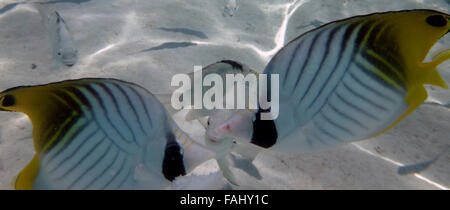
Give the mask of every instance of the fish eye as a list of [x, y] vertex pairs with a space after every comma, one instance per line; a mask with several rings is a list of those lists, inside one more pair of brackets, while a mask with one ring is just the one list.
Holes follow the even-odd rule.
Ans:
[[430, 16], [426, 18], [426, 22], [430, 25], [436, 27], [442, 27], [446, 25], [447, 23], [446, 17], [445, 19], [442, 15], [433, 15], [431, 16]]
[[58, 52], [57, 55], [60, 56], [61, 56], [61, 52]]
[[5, 95], [2, 99], [2, 102], [1, 103], [3, 107], [7, 107], [15, 105], [15, 99], [13, 95], [10, 95], [9, 94]]

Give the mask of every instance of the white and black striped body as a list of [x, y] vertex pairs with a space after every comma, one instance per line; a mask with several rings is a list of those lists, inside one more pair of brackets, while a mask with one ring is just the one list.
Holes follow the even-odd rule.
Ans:
[[[392, 124], [407, 110], [408, 106], [405, 101], [406, 90], [404, 70], [399, 59], [395, 55], [395, 44], [383, 39], [382, 33], [388, 33], [392, 25], [388, 25], [381, 21], [367, 21], [361, 18], [348, 21], [331, 23], [304, 34], [291, 42], [278, 52], [265, 69], [264, 74], [279, 74], [280, 82], [280, 110], [278, 118], [274, 120], [278, 137], [275, 145], [285, 149], [291, 149], [297, 151], [312, 151], [354, 141], [365, 139], [379, 133]], [[392, 48], [382, 48], [387, 45]]]
[[56, 100], [66, 107], [59, 111], [61, 117], [56, 117], [54, 123], [47, 125], [48, 133], [43, 133], [41, 138], [46, 140], [40, 156], [40, 169], [33, 186], [34, 189], [159, 189], [166, 187], [176, 176], [185, 174], [181, 149], [173, 135], [171, 122], [168, 118], [165, 110], [156, 98], [143, 88], [133, 84], [111, 79], [85, 79], [81, 80], [65, 81], [60, 87], [49, 90]]
[[[194, 83], [202, 83], [208, 75], [214, 74], [218, 75], [222, 78], [224, 82], [222, 87], [223, 105], [224, 108], [227, 107], [227, 102], [234, 107], [237, 107], [238, 96], [237, 92], [239, 88], [231, 87], [227, 87], [226, 82], [226, 75], [232, 75], [234, 76], [241, 75], [245, 77], [252, 74], [256, 75], [257, 77], [258, 73], [250, 68], [246, 65], [232, 60], [224, 60], [211, 64], [207, 66], [203, 69], [202, 74], [201, 80], [197, 80], [194, 77], [194, 73], [190, 73], [189, 76], [192, 82], [191, 84], [191, 88], [183, 94], [187, 95], [190, 91], [189, 95], [191, 96], [191, 103], [193, 107], [195, 101], [194, 97], [195, 93], [194, 87]], [[191, 109], [186, 116], [186, 119], [190, 121], [196, 119], [207, 116], [209, 116], [218, 111], [216, 108], [208, 109], [204, 106], [200, 109]], [[249, 93], [250, 90], [249, 83], [244, 82], [242, 85], [240, 82], [236, 82], [237, 86], [243, 85], [245, 93], [254, 94], [258, 93]], [[209, 91], [216, 86], [203, 86], [202, 89], [202, 96], [205, 96], [205, 93]], [[256, 104], [254, 101], [250, 102], [251, 99], [248, 95], [245, 99], [245, 105], [248, 107], [251, 103]], [[234, 94], [233, 93], [234, 98], [232, 102], [227, 101], [226, 95], [231, 94], [232, 90]]]

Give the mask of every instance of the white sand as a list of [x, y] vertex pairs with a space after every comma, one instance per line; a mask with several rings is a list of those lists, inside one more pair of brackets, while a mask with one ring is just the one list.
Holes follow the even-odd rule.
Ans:
[[[52, 51], [48, 34], [36, 10], [30, 4], [21, 4], [0, 13], [0, 90], [21, 85], [39, 84], [83, 77], [111, 77], [137, 83], [154, 93], [169, 93], [171, 76], [176, 73], [192, 71], [194, 65], [205, 65], [224, 59], [231, 59], [245, 63], [254, 69], [261, 71], [270, 58], [283, 44], [304, 32], [324, 23], [356, 15], [385, 11], [420, 8], [435, 9], [449, 13], [450, 6], [447, 0], [345, 0], [341, 1], [329, 0], [298, 1], [282, 0], [238, 0], [232, 16], [228, 15], [227, 0], [193, 0], [189, 1], [177, 0], [128, 1], [104, 0], [83, 1], [79, 4], [58, 0], [48, 6], [60, 12], [72, 31], [79, 53], [79, 62], [73, 68], [53, 69]], [[325, 152], [298, 156], [263, 151], [254, 162], [260, 169], [263, 180], [255, 180], [238, 171], [239, 178], [244, 184], [236, 189], [445, 189], [450, 187], [450, 152], [446, 153], [431, 167], [419, 175], [400, 176], [396, 173], [398, 165], [414, 163], [431, 158], [450, 144], [450, 111], [450, 91], [435, 87], [429, 88], [431, 105], [423, 105], [393, 129], [377, 138]], [[0, 113], [0, 189], [8, 189], [12, 179], [33, 156], [30, 122], [25, 115], [17, 113]], [[172, 42], [196, 44], [185, 47], [181, 44], [171, 44], [180, 47], [139, 52]], [[200, 167], [195, 173], [202, 174], [216, 170], [215, 162], [211, 161]], [[200, 139], [202, 135], [201, 126], [181, 123], [184, 128], [191, 126], [189, 132]], [[438, 68], [446, 81], [450, 83], [449, 61]], [[450, 36], [446, 35], [434, 48], [432, 52], [450, 46]], [[170, 32], [162, 29], [185, 28], [193, 31], [182, 33]], [[0, 1], [0, 6], [18, 1]], [[30, 67], [36, 63], [36, 70]]]

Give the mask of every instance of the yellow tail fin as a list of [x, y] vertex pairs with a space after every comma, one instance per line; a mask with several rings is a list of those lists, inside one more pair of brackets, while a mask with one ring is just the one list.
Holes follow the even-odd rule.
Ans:
[[14, 189], [19, 190], [31, 190], [32, 188], [33, 183], [39, 171], [40, 164], [39, 163], [39, 159], [37, 154], [35, 154], [33, 158], [28, 164], [17, 176], [15, 180], [14, 179], [12, 185]]

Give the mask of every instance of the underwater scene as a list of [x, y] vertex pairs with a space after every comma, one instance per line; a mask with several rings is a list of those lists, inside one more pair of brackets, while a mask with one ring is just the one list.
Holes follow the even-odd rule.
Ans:
[[[149, 0], [0, 0], [0, 189], [164, 189], [187, 190], [339, 190], [343, 189], [430, 190], [449, 190], [450, 184], [450, 8], [450, 0]], [[227, 86], [231, 77], [237, 75], [246, 79], [236, 81], [236, 89]], [[235, 99], [246, 106], [228, 106]]]

